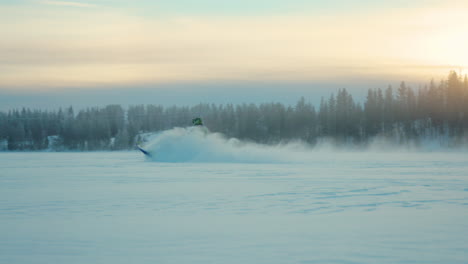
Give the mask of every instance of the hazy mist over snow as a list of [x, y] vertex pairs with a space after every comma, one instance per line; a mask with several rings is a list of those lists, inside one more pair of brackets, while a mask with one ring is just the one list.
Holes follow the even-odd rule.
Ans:
[[[151, 104], [167, 106], [175, 105], [182, 106], [192, 106], [200, 103], [229, 104], [279, 102], [288, 105], [294, 105], [300, 97], [304, 96], [308, 102], [318, 108], [322, 97], [327, 99], [332, 93], [336, 94], [339, 89], [346, 88], [353, 96], [357, 102], [364, 102], [368, 89], [379, 88], [383, 89], [389, 86], [398, 87], [402, 80], [362, 80], [347, 80], [323, 82], [223, 82], [159, 84], [143, 86], [139, 85], [127, 87], [116, 86], [89, 88], [70, 87], [65, 89], [38, 89], [20, 90], [10, 89], [4, 90], [0, 89], [0, 111], [6, 111], [16, 108], [25, 108], [56, 110], [60, 107], [67, 107], [72, 106], [77, 109], [114, 104], [119, 104], [125, 107], [130, 105]], [[419, 82], [406, 82], [409, 86], [417, 88], [427, 83], [430, 79]]]
[[27, 108], [55, 110], [61, 107], [73, 106], [77, 109], [112, 104], [119, 104], [125, 107], [130, 105], [153, 104], [167, 106], [176, 105], [180, 106], [189, 105], [195, 105], [199, 103], [230, 104], [279, 102], [293, 106], [302, 95], [318, 108], [321, 97], [327, 98], [341, 88], [345, 88], [354, 94], [357, 101], [364, 100], [368, 88], [380, 87], [384, 88], [391, 83], [398, 86], [399, 81], [390, 82], [372, 81], [362, 81], [354, 83], [330, 83], [272, 82], [238, 82], [228, 83], [224, 82], [214, 83], [188, 83], [126, 87], [104, 87], [92, 89], [69, 88], [64, 90], [51, 90], [37, 91], [33, 89], [26, 91], [0, 90], [0, 111], [5, 111], [15, 108], [27, 107]]
[[167, 162], [240, 163], [278, 163], [314, 164], [318, 162], [332, 161], [338, 158], [347, 160], [356, 154], [363, 155], [372, 155], [384, 158], [409, 160], [412, 155], [423, 155], [423, 153], [439, 152], [439, 156], [445, 153], [458, 153], [464, 156], [468, 151], [468, 145], [450, 149], [442, 147], [441, 142], [427, 141], [424, 145], [417, 146], [410, 143], [403, 145], [396, 145], [385, 138], [375, 138], [368, 144], [359, 146], [351, 145], [335, 144], [332, 139], [322, 139], [314, 146], [300, 140], [296, 140], [272, 145], [260, 144], [244, 140], [229, 138], [220, 133], [212, 133], [203, 127], [191, 127], [187, 128], [176, 128], [158, 133], [146, 135], [146, 142], [141, 146], [153, 155], [149, 160], [160, 162]]

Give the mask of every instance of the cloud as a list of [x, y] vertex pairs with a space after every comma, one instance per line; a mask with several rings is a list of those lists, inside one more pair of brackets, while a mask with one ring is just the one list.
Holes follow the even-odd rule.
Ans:
[[[107, 10], [91, 10], [68, 9], [58, 14], [50, 10], [25, 10], [18, 11], [12, 10], [0, 11], [0, 16], [5, 23], [0, 23], [0, 87], [65, 86], [84, 86], [173, 82], [234, 80], [284, 81], [317, 81], [353, 79], [364, 76], [370, 78], [392, 77], [399, 80], [413, 78], [424, 80], [445, 75], [450, 69], [442, 65], [459, 65], [465, 61], [459, 50], [468, 44], [468, 29], [460, 22], [464, 20], [464, 10], [442, 9], [392, 10], [378, 13], [338, 14], [331, 16], [265, 16], [235, 17], [197, 16], [171, 17], [138, 17]], [[427, 65], [431, 67], [414, 67], [414, 65]], [[22, 19], [17, 19], [19, 13], [23, 14]]]
[[45, 0], [40, 0], [39, 3], [47, 5], [63, 6], [74, 7], [81, 7], [83, 8], [96, 7], [96, 5], [87, 3], [80, 2], [64, 1]]

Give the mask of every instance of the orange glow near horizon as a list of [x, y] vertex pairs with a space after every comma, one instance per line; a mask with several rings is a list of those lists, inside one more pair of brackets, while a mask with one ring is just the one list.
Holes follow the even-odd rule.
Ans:
[[[214, 81], [321, 81], [350, 78], [387, 79], [414, 81], [425, 81], [444, 77], [450, 70], [463, 71], [468, 67], [468, 29], [464, 15], [468, 9], [433, 8], [383, 11], [379, 13], [341, 14], [334, 16], [319, 16], [199, 17], [144, 18], [120, 13], [93, 11], [82, 13], [75, 11], [53, 14], [46, 10], [18, 10], [6, 8], [0, 11], [0, 17], [9, 23], [0, 24], [0, 89], [50, 89], [56, 87], [87, 87], [169, 82]], [[19, 12], [27, 12], [21, 19], [15, 19]]]

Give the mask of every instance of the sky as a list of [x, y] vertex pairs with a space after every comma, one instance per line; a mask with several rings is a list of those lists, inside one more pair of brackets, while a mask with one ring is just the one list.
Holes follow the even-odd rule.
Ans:
[[59, 0], [0, 0], [0, 105], [0, 109], [18, 106], [100, 103], [121, 103], [135, 104], [141, 102], [167, 103], [226, 102], [287, 100], [302, 95], [313, 97], [312, 101], [339, 88], [360, 89], [383, 87], [404, 80], [415, 85], [443, 78], [451, 70], [466, 72], [468, 61], [468, 15], [468, 2], [456, 0], [414, 0], [410, 1], [362, 0], [332, 0], [328, 1], [300, 0], [240, 0], [230, 1], [208, 0], [140, 0], [136, 1], [104, 0], [63, 1]]

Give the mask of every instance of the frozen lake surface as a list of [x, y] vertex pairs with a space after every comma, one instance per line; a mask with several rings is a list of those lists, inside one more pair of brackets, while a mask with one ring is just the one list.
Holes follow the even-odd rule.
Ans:
[[0, 263], [111, 263], [269, 263], [468, 263], [468, 153], [430, 153], [310, 152], [308, 158], [296, 161], [289, 159], [285, 162], [262, 160], [258, 162], [221, 162], [163, 163], [145, 160], [140, 152], [54, 153], [0, 153]]

